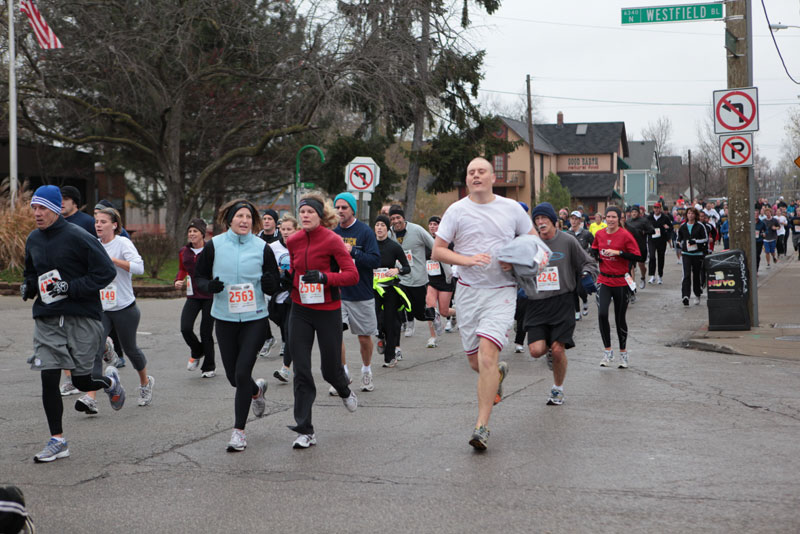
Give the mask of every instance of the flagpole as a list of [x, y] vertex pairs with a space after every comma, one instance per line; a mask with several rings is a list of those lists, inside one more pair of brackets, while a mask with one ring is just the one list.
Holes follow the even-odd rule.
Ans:
[[18, 185], [17, 152], [17, 99], [15, 69], [16, 54], [15, 53], [15, 33], [14, 29], [15, 1], [11, 0], [8, 3], [9, 25], [9, 100], [9, 179], [11, 204], [10, 208], [13, 212], [15, 207]]

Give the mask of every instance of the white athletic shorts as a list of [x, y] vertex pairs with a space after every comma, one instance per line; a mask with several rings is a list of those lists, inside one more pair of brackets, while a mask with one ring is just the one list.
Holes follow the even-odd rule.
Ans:
[[469, 356], [478, 352], [480, 338], [484, 338], [494, 343], [501, 351], [507, 342], [507, 332], [514, 320], [516, 304], [516, 286], [512, 286], [496, 288], [475, 288], [459, 282], [455, 295], [455, 301], [458, 326], [464, 350]]
[[378, 336], [377, 320], [375, 304], [374, 298], [362, 301], [341, 301], [342, 318], [342, 322], [348, 324], [350, 333], [361, 336]]

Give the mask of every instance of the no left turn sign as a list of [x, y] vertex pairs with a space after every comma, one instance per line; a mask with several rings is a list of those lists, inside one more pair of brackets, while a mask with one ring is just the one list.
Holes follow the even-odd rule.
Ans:
[[360, 164], [352, 167], [352, 168], [349, 172], [348, 178], [349, 186], [358, 191], [367, 191], [373, 189], [374, 176], [372, 168], [369, 166]]
[[750, 132], [759, 130], [758, 115], [758, 96], [756, 87], [746, 88], [718, 90], [713, 92], [714, 104], [715, 133], [720, 134], [739, 132]]
[[734, 135], [724, 135], [720, 136], [720, 163], [722, 167], [731, 167], [735, 168], [742, 167], [749, 167], [753, 165], [753, 133], [745, 133]]

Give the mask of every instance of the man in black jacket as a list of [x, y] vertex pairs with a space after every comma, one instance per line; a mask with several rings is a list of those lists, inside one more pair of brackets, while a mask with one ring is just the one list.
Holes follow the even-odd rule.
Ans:
[[[642, 289], [646, 286], [645, 275], [646, 274], [647, 244], [648, 236], [654, 233], [654, 229], [647, 218], [641, 216], [640, 208], [637, 204], [631, 207], [630, 218], [625, 222], [625, 227], [633, 236], [639, 246], [640, 252], [640, 256], [637, 262], [639, 266], [640, 276], [639, 288]], [[635, 271], [635, 263], [632, 267]]]
[[665, 256], [665, 252], [668, 242], [672, 240], [673, 222], [670, 216], [662, 211], [662, 207], [661, 203], [655, 203], [653, 207], [653, 212], [646, 217], [654, 229], [648, 240], [649, 262], [648, 272], [650, 276], [648, 283], [652, 283], [662, 284]]
[[95, 358], [99, 355], [104, 342], [101, 314], [100, 291], [115, 279], [116, 270], [105, 250], [96, 238], [77, 226], [69, 223], [61, 216], [62, 200], [60, 190], [55, 186], [42, 186], [36, 190], [31, 201], [36, 227], [27, 237], [24, 276], [20, 290], [23, 301], [34, 298], [33, 313], [35, 323], [33, 341], [35, 354], [28, 360], [32, 369], [41, 372], [42, 397], [51, 437], [44, 449], [33, 458], [37, 462], [48, 462], [69, 456], [69, 449], [63, 436], [62, 421], [63, 407], [58, 384], [62, 370], [72, 370], [72, 382], [80, 391], [96, 391], [103, 388], [109, 396], [113, 408], [118, 411], [124, 403], [125, 395], [116, 368], [108, 366], [104, 377], [93, 377], [91, 373]]

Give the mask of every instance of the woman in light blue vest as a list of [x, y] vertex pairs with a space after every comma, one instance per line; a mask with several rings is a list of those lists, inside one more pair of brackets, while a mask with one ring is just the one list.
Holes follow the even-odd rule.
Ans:
[[215, 331], [226, 376], [235, 389], [235, 421], [233, 433], [226, 449], [230, 452], [242, 451], [246, 446], [244, 429], [251, 403], [254, 415], [262, 418], [266, 405], [264, 396], [267, 386], [265, 379], [253, 380], [252, 373], [259, 350], [266, 340], [268, 315], [265, 295], [273, 295], [279, 288], [279, 271], [273, 252], [256, 234], [261, 228], [261, 219], [255, 206], [247, 200], [237, 199], [222, 206], [217, 223], [228, 230], [207, 243], [197, 260], [195, 284], [201, 291], [213, 294], [211, 314], [216, 321]]

